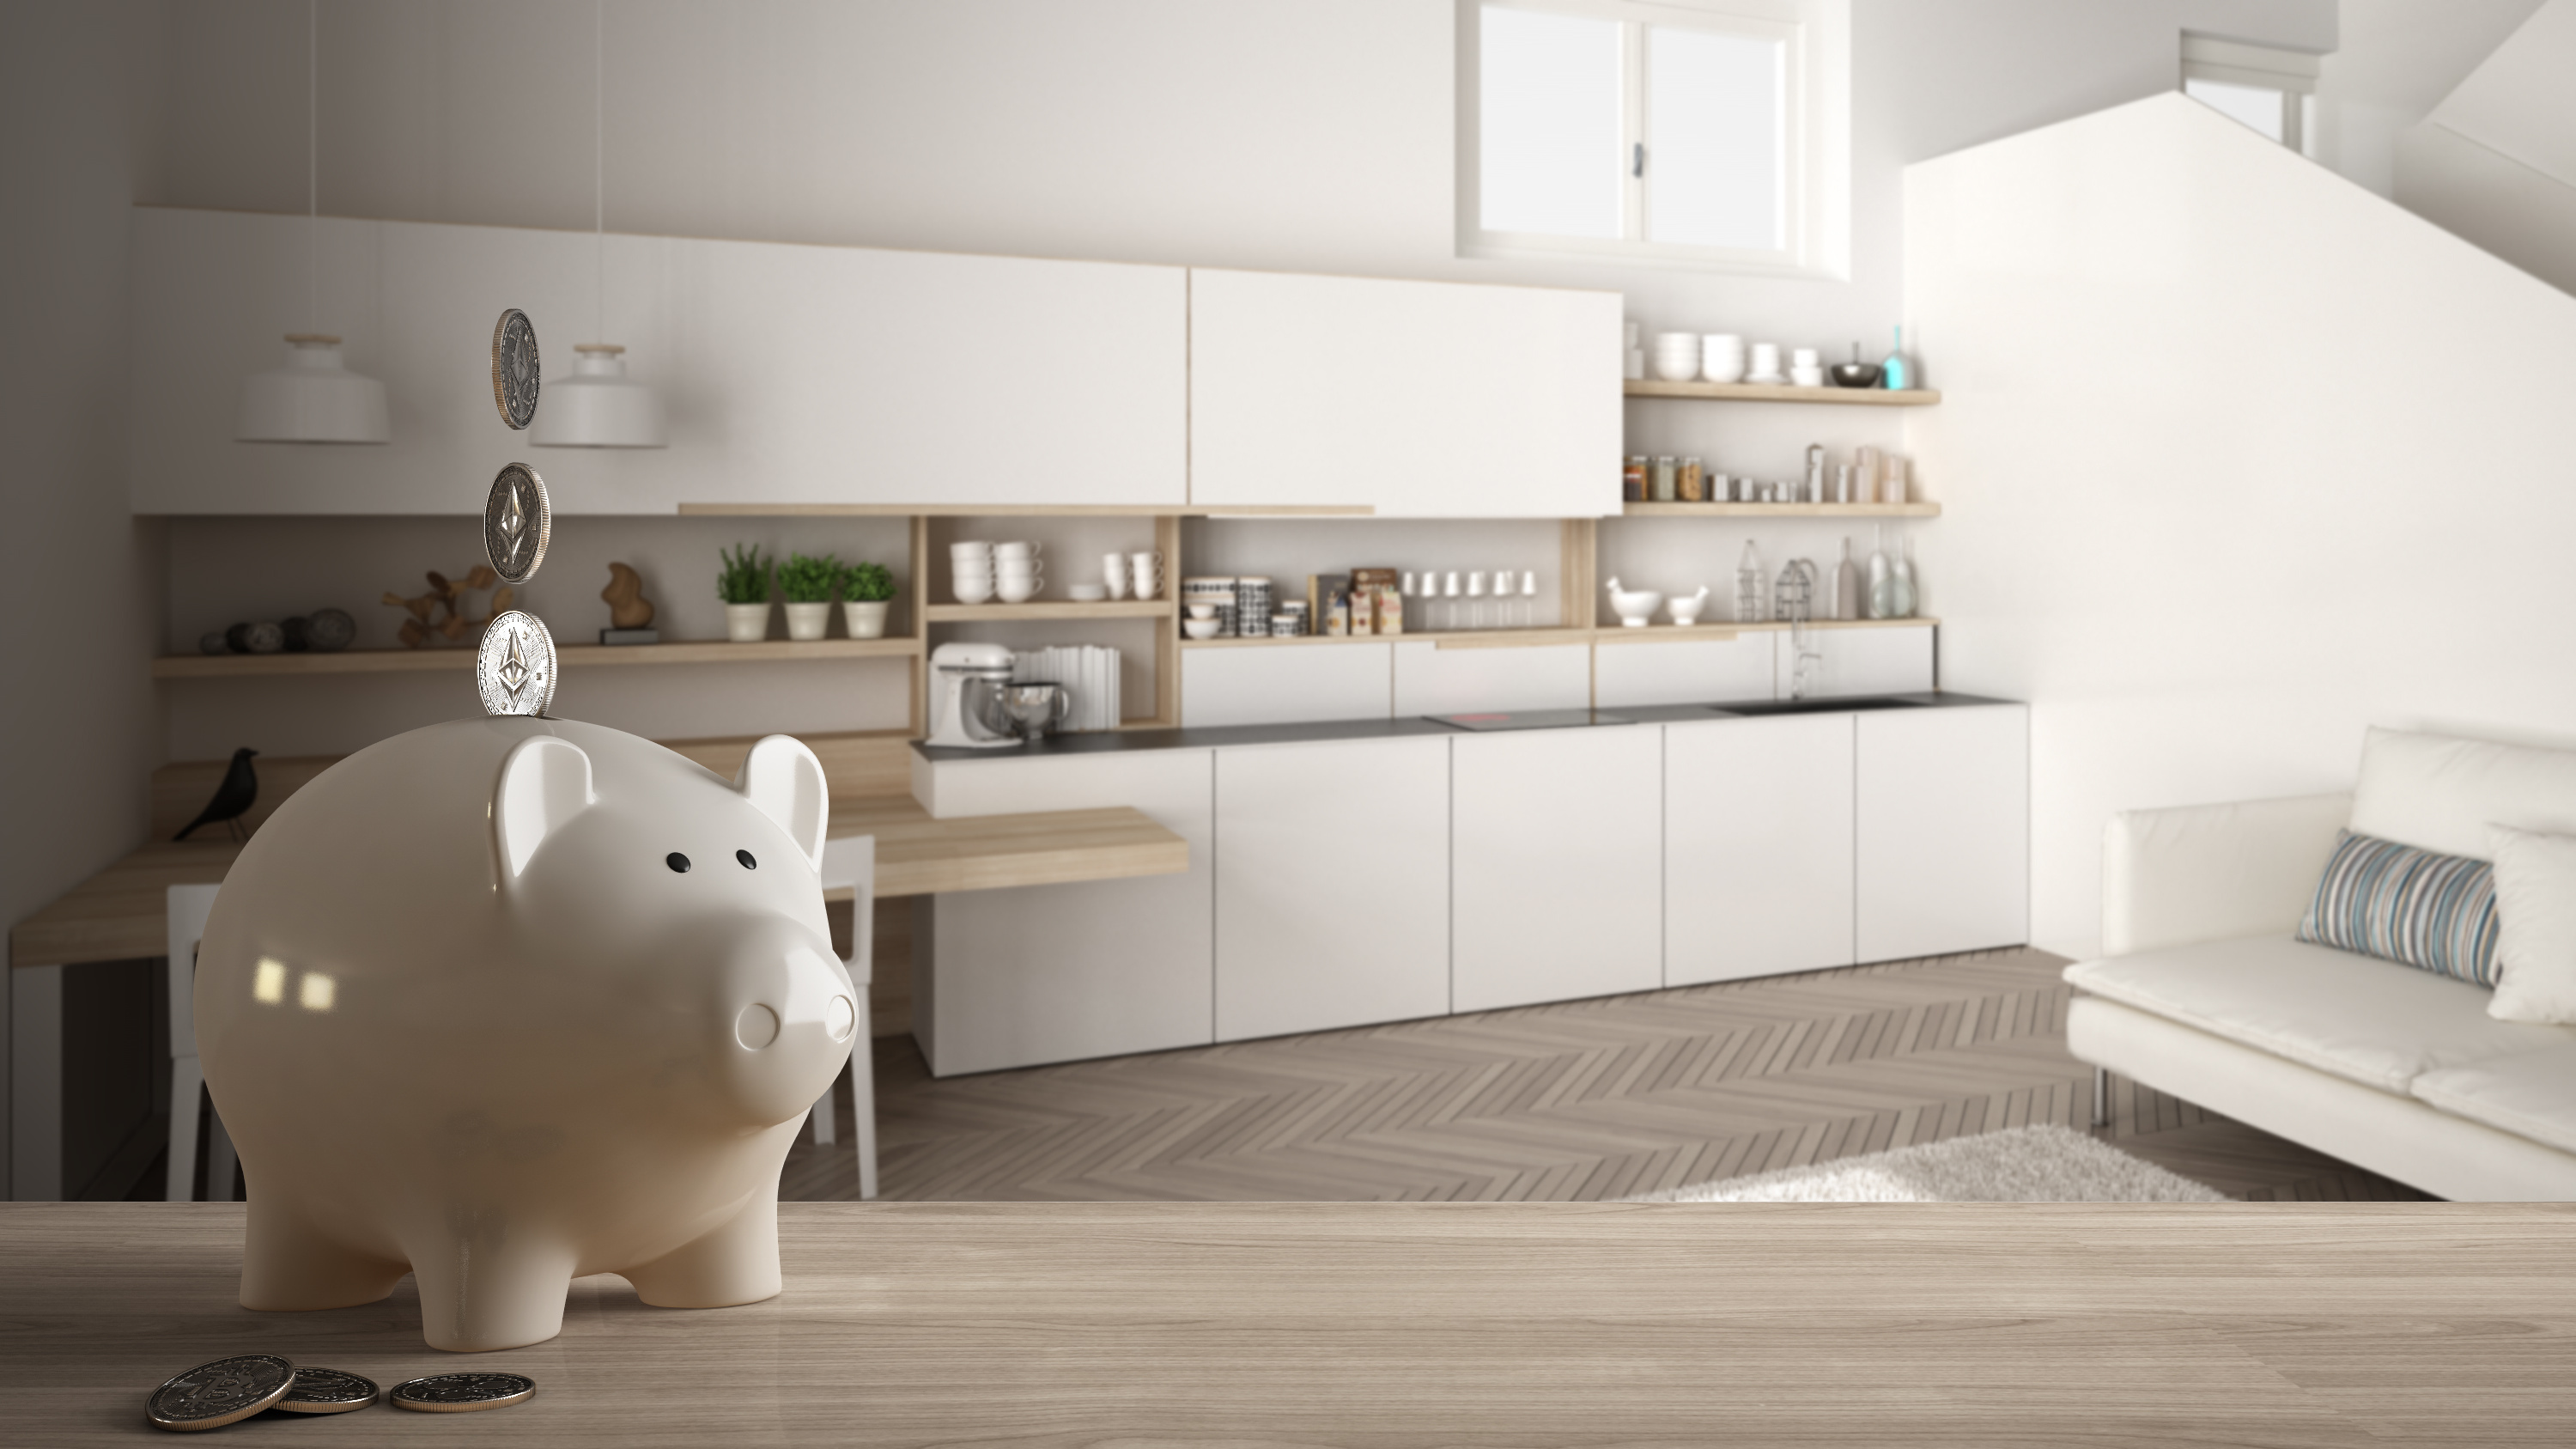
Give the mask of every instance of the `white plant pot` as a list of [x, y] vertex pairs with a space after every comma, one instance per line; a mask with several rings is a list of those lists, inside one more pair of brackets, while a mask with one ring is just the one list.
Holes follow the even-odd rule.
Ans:
[[765, 602], [754, 604], [725, 604], [725, 609], [728, 638], [730, 642], [760, 642], [766, 637], [771, 607]]
[[849, 600], [842, 603], [848, 636], [853, 639], [870, 639], [884, 637], [891, 601], [863, 601]]
[[785, 606], [789, 638], [794, 641], [818, 641], [825, 637], [832, 606], [828, 601], [820, 602], [788, 602]]

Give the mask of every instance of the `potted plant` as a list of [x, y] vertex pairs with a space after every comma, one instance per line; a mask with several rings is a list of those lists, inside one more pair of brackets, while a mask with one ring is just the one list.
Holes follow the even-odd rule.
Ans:
[[888, 569], [873, 562], [862, 562], [845, 568], [839, 577], [848, 636], [854, 639], [878, 638], [884, 636], [890, 604], [895, 594], [894, 582]]
[[760, 642], [768, 631], [771, 560], [755, 547], [738, 544], [732, 551], [719, 553], [723, 563], [719, 576], [719, 595], [725, 606], [728, 639], [732, 642]]
[[810, 556], [794, 552], [777, 570], [779, 589], [786, 602], [789, 639], [797, 641], [812, 641], [824, 638], [829, 618], [831, 594], [842, 569], [834, 555]]

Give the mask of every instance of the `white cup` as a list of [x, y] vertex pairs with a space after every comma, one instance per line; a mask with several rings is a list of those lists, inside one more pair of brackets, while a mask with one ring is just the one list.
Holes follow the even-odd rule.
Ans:
[[1792, 368], [1820, 368], [1819, 351], [1813, 348], [1798, 348], [1793, 350], [1791, 357]]
[[1031, 581], [1042, 584], [1044, 579], [1043, 567], [1035, 564], [1019, 564], [1005, 563], [996, 567], [993, 576], [997, 582], [1006, 585], [1021, 581]]
[[989, 558], [993, 554], [995, 546], [990, 541], [974, 540], [952, 542], [950, 550], [953, 559], [980, 558]]
[[1123, 554], [1113, 552], [1103, 555], [1102, 569], [1107, 598], [1113, 600], [1123, 598], [1127, 588], [1126, 560]]
[[1790, 378], [1792, 385], [1800, 387], [1819, 387], [1823, 385], [1824, 377], [1823, 368], [1806, 364], [1805, 366], [1793, 366], [1790, 370]]
[[995, 582], [991, 574], [962, 572], [955, 575], [951, 585], [958, 603], [971, 605], [983, 603], [993, 597]]
[[995, 544], [992, 552], [997, 563], [1005, 563], [1015, 560], [1034, 560], [1042, 554], [1042, 544], [1032, 541], [1011, 541]]
[[1750, 376], [1758, 380], [1776, 380], [1781, 372], [1778, 345], [1770, 343], [1758, 343], [1751, 346]]
[[1131, 572], [1130, 581], [1135, 597], [1140, 600], [1151, 600], [1159, 591], [1159, 553], [1152, 551], [1136, 552], [1130, 556]]
[[1697, 333], [1659, 333], [1655, 338], [1654, 361], [1657, 377], [1667, 381], [1686, 381], [1699, 373], [1701, 357], [1701, 339]]
[[1022, 603], [1032, 598], [1042, 590], [1042, 580], [1034, 577], [1020, 578], [1004, 577], [997, 583], [997, 597], [1004, 603]]

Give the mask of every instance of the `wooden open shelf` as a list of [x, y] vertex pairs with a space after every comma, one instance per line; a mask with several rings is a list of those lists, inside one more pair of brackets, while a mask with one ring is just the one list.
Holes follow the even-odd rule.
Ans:
[[[1639, 630], [1619, 625], [1449, 631], [1428, 631], [1350, 636], [1234, 637], [1179, 641], [1182, 649], [1289, 647], [1426, 642], [1444, 649], [1540, 647], [1563, 644], [1622, 643], [1723, 639], [1744, 632], [1786, 632], [1792, 625], [1774, 621], [1739, 623], [1729, 620], [1714, 620], [1679, 627], [1661, 619]], [[1899, 619], [1810, 620], [1809, 628], [1832, 630], [1932, 626], [1941, 622], [1935, 617], [1917, 616]]]
[[683, 503], [676, 508], [680, 516], [733, 517], [1364, 517], [1375, 514], [1374, 505], [1200, 505], [890, 504], [868, 503]]
[[1943, 507], [1937, 502], [1836, 504], [1715, 502], [1631, 502], [1623, 504], [1623, 517], [1697, 517], [1701, 518], [1796, 517], [1825, 518], [1910, 517], [1938, 517]]
[[[770, 640], [753, 643], [698, 641], [626, 646], [558, 645], [557, 656], [561, 668], [838, 660], [919, 655], [923, 642], [911, 636], [875, 639]], [[173, 655], [154, 659], [151, 671], [154, 678], [177, 679], [471, 670], [476, 656], [475, 648], [463, 645], [433, 648], [252, 655]]]
[[1936, 389], [1885, 390], [1741, 383], [1671, 382], [1648, 380], [1626, 380], [1622, 388], [1627, 397], [1887, 407], [1918, 407], [1938, 405], [1943, 395]]
[[1141, 601], [1125, 600], [1092, 602], [1032, 601], [1015, 604], [991, 603], [976, 605], [954, 604], [929, 604], [921, 611], [929, 622], [982, 622], [1020, 620], [1062, 620], [1169, 617], [1176, 611], [1176, 604], [1169, 599]]

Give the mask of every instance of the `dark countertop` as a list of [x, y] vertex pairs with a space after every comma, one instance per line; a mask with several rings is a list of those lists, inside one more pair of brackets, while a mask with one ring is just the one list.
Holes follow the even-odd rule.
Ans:
[[[1467, 735], [1466, 731], [1419, 716], [1290, 724], [1088, 732], [1050, 736], [1035, 744], [983, 750], [913, 744], [912, 749], [930, 761], [1003, 760], [1156, 750], [1221, 748], [1276, 744]], [[1761, 701], [1621, 708], [1599, 711], [1632, 723], [1645, 724], [1777, 716], [1782, 701]], [[1847, 700], [1814, 702], [1826, 706], [1803, 713], [1838, 713], [1837, 704], [1856, 710], [1888, 707], [1878, 701], [1900, 701], [1917, 708], [1985, 706], [2018, 702], [1947, 691], [1855, 696]]]

